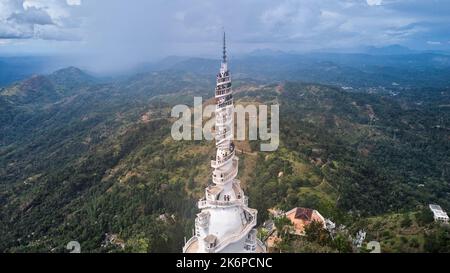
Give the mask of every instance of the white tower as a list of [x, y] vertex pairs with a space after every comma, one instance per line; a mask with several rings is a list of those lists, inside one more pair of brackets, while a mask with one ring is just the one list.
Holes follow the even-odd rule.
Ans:
[[238, 173], [238, 159], [235, 155], [235, 147], [233, 141], [233, 129], [234, 123], [233, 119], [234, 111], [233, 98], [231, 86], [231, 77], [228, 69], [226, 51], [225, 32], [223, 42], [223, 59], [221, 65], [220, 72], [217, 76], [217, 81], [215, 93], [216, 103], [215, 117], [216, 145], [217, 149], [216, 158], [210, 162], [213, 169], [212, 184], [205, 189], [205, 197], [198, 201], [198, 206], [201, 210], [195, 221], [195, 234], [183, 247], [183, 253], [244, 253], [265, 252], [265, 245], [256, 238], [256, 230], [257, 210], [248, 207], [248, 200], [240, 186], [240, 182], [236, 177]]

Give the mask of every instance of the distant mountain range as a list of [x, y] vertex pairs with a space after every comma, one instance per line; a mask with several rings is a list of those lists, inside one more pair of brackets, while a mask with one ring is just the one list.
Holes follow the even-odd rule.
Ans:
[[399, 45], [389, 45], [391, 46], [379, 47], [370, 46], [363, 49], [363, 53], [375, 55], [398, 55], [415, 54], [419, 54], [422, 52], [414, 50], [413, 50], [403, 46]]
[[[267, 49], [260, 49], [244, 55], [230, 56], [235, 76], [242, 78], [248, 77], [274, 81], [287, 80], [297, 80], [339, 85], [349, 85], [359, 87], [366, 87], [382, 85], [389, 86], [394, 82], [407, 86], [449, 86], [450, 54], [446, 52], [413, 50], [398, 44], [384, 47], [368, 47], [355, 49], [350, 52], [333, 50], [308, 53], [289, 52]], [[42, 57], [0, 57], [0, 86], [7, 85], [35, 74], [43, 74], [51, 72], [62, 65], [56, 58]], [[214, 74], [217, 68], [217, 60], [204, 58], [180, 56], [170, 56], [156, 62], [148, 62], [137, 65], [135, 69], [128, 71], [123, 71], [124, 75], [166, 70], [170, 69], [205, 74]], [[425, 72], [428, 77], [422, 77]]]
[[[232, 58], [231, 66], [234, 72], [234, 77], [238, 79], [249, 78], [267, 81], [282, 81], [287, 80], [313, 82], [358, 88], [399, 85], [406, 88], [417, 87], [445, 87], [450, 86], [450, 55], [417, 52], [398, 46], [384, 48], [371, 48], [366, 50], [372, 54], [364, 53], [311, 53], [305, 54], [287, 53], [279, 51], [261, 50], [240, 57]], [[180, 71], [188, 71], [201, 74], [213, 75], [217, 67], [217, 60], [198, 58], [189, 58], [172, 56], [155, 63], [142, 65], [136, 70], [140, 72], [149, 71], [158, 71], [170, 69]]]

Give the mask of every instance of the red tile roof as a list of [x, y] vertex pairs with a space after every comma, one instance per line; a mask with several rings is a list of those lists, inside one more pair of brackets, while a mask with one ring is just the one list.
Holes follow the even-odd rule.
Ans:
[[306, 208], [302, 208], [298, 207], [300, 208], [296, 208], [295, 215], [294, 217], [297, 219], [301, 219], [303, 220], [310, 221], [312, 217], [313, 211], [314, 210]]

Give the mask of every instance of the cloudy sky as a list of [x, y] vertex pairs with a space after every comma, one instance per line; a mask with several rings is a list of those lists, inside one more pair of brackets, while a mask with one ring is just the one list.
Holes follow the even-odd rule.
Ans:
[[181, 55], [216, 56], [222, 29], [226, 29], [230, 42], [230, 47], [236, 54], [264, 48], [299, 51], [307, 51], [323, 49], [340, 49], [399, 44], [418, 49], [450, 50], [450, 0], [248, 0], [232, 1], [220, 0], [15, 0], [0, 0], [0, 54], [83, 54], [107, 63], [130, 63], [170, 55]]

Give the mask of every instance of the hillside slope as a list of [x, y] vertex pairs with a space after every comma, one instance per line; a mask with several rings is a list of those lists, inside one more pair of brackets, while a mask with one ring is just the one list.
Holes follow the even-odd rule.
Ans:
[[[212, 98], [213, 82], [198, 75], [168, 70], [137, 75], [125, 81], [103, 84], [89, 82], [77, 85], [78, 76], [72, 79], [72, 73], [63, 73], [64, 78], [59, 81], [46, 77], [59, 90], [72, 90], [68, 93], [50, 92], [40, 100], [11, 100], [11, 93], [0, 92], [0, 110], [10, 117], [1, 119], [0, 130], [0, 207], [0, 251], [9, 252], [63, 252], [68, 241], [78, 240], [85, 252], [127, 251], [140, 252], [180, 252], [184, 237], [191, 234], [196, 211], [195, 202], [202, 194], [210, 175], [209, 161], [215, 144], [205, 141], [174, 141], [169, 134], [173, 120], [169, 115], [172, 106], [179, 103], [193, 103], [193, 95]], [[245, 151], [240, 157], [240, 178], [250, 197], [250, 206], [258, 208], [260, 222], [267, 218], [267, 209], [274, 206], [285, 209], [297, 206], [318, 208], [323, 215], [343, 224], [350, 224], [388, 213], [411, 211], [430, 202], [440, 203], [444, 208], [450, 208], [448, 179], [450, 113], [448, 107], [441, 107], [449, 95], [448, 90], [442, 90], [432, 99], [419, 93], [396, 97], [345, 92], [335, 87], [305, 83], [259, 84], [252, 81], [241, 81], [235, 86], [237, 103], [280, 103], [281, 148], [272, 154], [259, 152], [258, 142], [237, 142], [238, 148]]]

